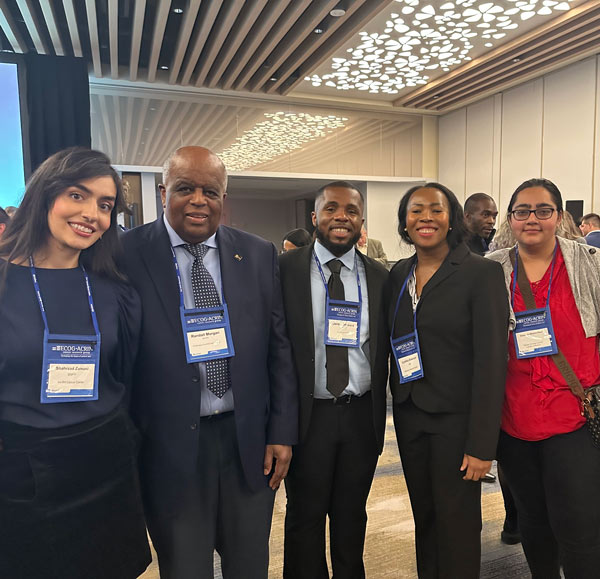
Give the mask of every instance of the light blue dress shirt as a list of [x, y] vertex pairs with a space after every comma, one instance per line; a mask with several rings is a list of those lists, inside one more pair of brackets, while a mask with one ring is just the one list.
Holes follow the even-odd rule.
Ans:
[[[359, 257], [355, 260], [355, 247], [340, 257], [336, 257], [317, 240], [314, 246], [314, 250], [321, 264], [327, 282], [331, 273], [326, 263], [333, 259], [339, 259], [343, 264], [340, 274], [344, 287], [345, 300], [358, 302], [358, 288], [355, 265], [357, 265], [361, 287], [362, 299], [360, 337], [360, 348], [348, 348], [349, 374], [349, 383], [341, 395], [362, 395], [371, 389], [371, 368], [365, 352], [369, 353], [369, 316], [367, 283], [364, 265]], [[315, 386], [314, 397], [318, 399], [332, 399], [333, 395], [326, 389], [326, 350], [324, 342], [326, 291], [313, 255], [311, 262], [310, 274], [315, 346]]]
[[[191, 277], [191, 267], [195, 258], [183, 247], [186, 243], [175, 231], [170, 225], [165, 215], [163, 214], [164, 223], [168, 233], [171, 244], [174, 249], [180, 272], [184, 298], [184, 304], [186, 308], [195, 308]], [[197, 363], [200, 376], [201, 398], [200, 416], [206, 416], [234, 410], [233, 394], [231, 388], [220, 399], [207, 389], [206, 362]], [[213, 279], [221, 301], [223, 300], [222, 293], [220, 263], [215, 233], [203, 243], [210, 248], [203, 259], [203, 263]]]

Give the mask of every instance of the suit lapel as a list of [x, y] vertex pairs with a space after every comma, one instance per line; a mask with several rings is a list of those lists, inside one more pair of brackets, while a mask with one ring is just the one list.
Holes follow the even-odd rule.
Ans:
[[372, 264], [366, 259], [364, 255], [356, 250], [364, 266], [368, 293], [369, 317], [369, 357], [371, 369], [373, 370], [375, 362], [378, 344], [379, 324], [379, 315], [382, 305], [380, 300], [382, 293], [382, 283], [374, 273]]
[[312, 305], [311, 274], [311, 265], [313, 258], [313, 243], [306, 250], [302, 250], [304, 254], [299, 254], [299, 264], [298, 268], [294, 269], [294, 287], [298, 288], [298, 295], [303, 297], [298, 302], [298, 318], [300, 322], [297, 327], [305, 334], [300, 336], [301, 342], [307, 345], [311, 358], [314, 358], [315, 349], [314, 332], [314, 325]]
[[234, 333], [234, 328], [239, 328], [243, 322], [243, 314], [242, 309], [244, 302], [241, 295], [244, 290], [243, 278], [242, 274], [244, 263], [244, 253], [243, 248], [237, 246], [236, 240], [229, 229], [221, 225], [217, 232], [217, 241], [224, 298], [227, 306], [233, 335]]
[[461, 263], [470, 252], [465, 244], [461, 243], [460, 245], [450, 252], [442, 264], [424, 287], [419, 302], [419, 307], [423, 300], [442, 282], [457, 271]]
[[178, 285], [167, 231], [161, 217], [155, 221], [150, 230], [147, 247], [141, 248], [144, 250], [139, 252], [148, 272], [149, 276], [154, 284], [165, 311], [165, 315], [176, 331], [181, 330], [178, 322], [179, 318], [177, 314], [180, 303]]

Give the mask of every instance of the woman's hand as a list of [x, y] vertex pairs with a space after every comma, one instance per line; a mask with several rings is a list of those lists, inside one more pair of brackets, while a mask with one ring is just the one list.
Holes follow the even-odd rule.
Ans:
[[475, 457], [465, 454], [464, 453], [463, 461], [459, 471], [466, 471], [463, 480], [479, 481], [484, 475], [490, 471], [492, 465], [492, 461], [481, 460]]

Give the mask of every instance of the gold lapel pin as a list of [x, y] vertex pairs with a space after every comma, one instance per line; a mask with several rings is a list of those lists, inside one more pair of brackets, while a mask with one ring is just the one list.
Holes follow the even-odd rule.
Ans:
[[237, 261], [241, 261], [242, 260], [242, 256], [238, 255], [240, 254], [235, 254], [234, 257]]

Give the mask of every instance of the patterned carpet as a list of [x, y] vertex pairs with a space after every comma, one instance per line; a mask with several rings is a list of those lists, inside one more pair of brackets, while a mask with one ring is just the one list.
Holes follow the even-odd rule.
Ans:
[[[396, 445], [391, 413], [388, 413], [385, 450], [379, 461], [368, 504], [369, 518], [365, 551], [366, 574], [369, 579], [413, 579], [417, 577], [414, 550], [414, 528], [409, 500]], [[482, 579], [500, 579], [529, 578], [530, 576], [520, 545], [506, 546], [499, 539], [504, 519], [504, 510], [499, 483], [483, 483], [482, 507], [484, 520], [482, 536]], [[285, 494], [282, 488], [276, 497], [271, 538], [271, 555], [269, 579], [278, 579], [282, 578], [283, 536], [283, 524], [285, 513]], [[158, 568], [154, 559], [152, 566], [140, 577], [144, 579], [159, 579]], [[218, 557], [215, 555], [215, 579], [221, 579]]]

